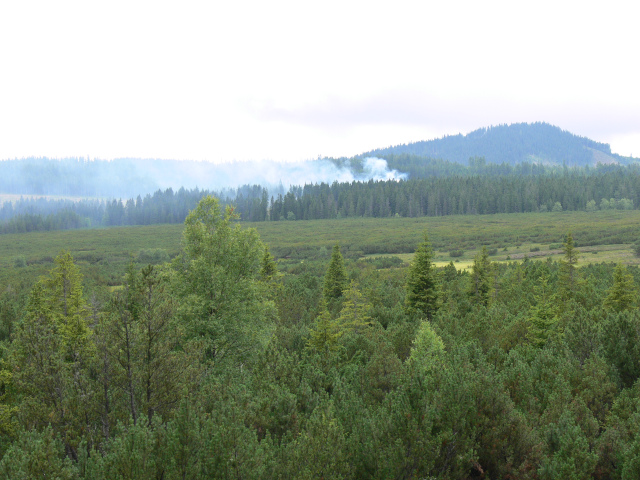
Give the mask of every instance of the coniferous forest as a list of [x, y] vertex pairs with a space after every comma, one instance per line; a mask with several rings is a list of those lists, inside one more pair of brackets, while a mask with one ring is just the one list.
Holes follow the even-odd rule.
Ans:
[[502, 265], [491, 261], [486, 248], [477, 255], [469, 272], [434, 267], [427, 231], [419, 244], [411, 267], [375, 269], [370, 263], [345, 261], [337, 244], [330, 258], [282, 273], [255, 231], [235, 222], [237, 213], [206, 196], [185, 219], [181, 253], [170, 262], [158, 265], [130, 263], [121, 287], [102, 295], [83, 290], [83, 278], [69, 253], [61, 252], [48, 273], [23, 293], [6, 288], [2, 296], [2, 392], [0, 422], [2, 458], [0, 472], [6, 478], [244, 478], [634, 478], [640, 466], [638, 429], [640, 360], [637, 268], [602, 264], [579, 268], [581, 256], [570, 233], [564, 238], [562, 262], [521, 261]]
[[[585, 479], [632, 479], [640, 477], [640, 270], [625, 256], [619, 263], [588, 263], [583, 238], [571, 232], [571, 213], [563, 214], [559, 260], [496, 260], [496, 249], [479, 243], [468, 268], [436, 262], [431, 239], [439, 234], [425, 227], [408, 264], [397, 257], [363, 258], [365, 252], [347, 254], [340, 238], [315, 257], [275, 259], [279, 245], [267, 245], [246, 222], [312, 221], [322, 230], [323, 220], [347, 217], [417, 217], [528, 212], [638, 210], [640, 173], [635, 165], [582, 166], [492, 163], [474, 155], [466, 164], [390, 152], [388, 167], [409, 174], [406, 180], [318, 183], [272, 192], [260, 185], [215, 192], [196, 188], [166, 189], [127, 199], [21, 199], [2, 207], [3, 239], [26, 242], [45, 230], [183, 223], [181, 242], [176, 254], [159, 249], [143, 250], [120, 271], [111, 257], [88, 251], [81, 262], [65, 249], [49, 261], [17, 256], [5, 264], [0, 287], [0, 478], [117, 479]], [[86, 265], [89, 260], [108, 273], [106, 282]], [[336, 160], [357, 171], [359, 158]], [[640, 238], [636, 230], [625, 229], [624, 240]], [[474, 242], [486, 239], [476, 230]]]
[[[126, 199], [83, 199], [27, 197], [4, 203], [0, 209], [0, 233], [17, 233], [107, 226], [182, 223], [191, 209], [206, 195], [214, 195], [227, 205], [232, 205], [244, 221], [316, 220], [355, 217], [382, 218], [396, 216], [407, 217], [560, 211], [591, 211], [613, 209], [627, 210], [640, 208], [640, 169], [636, 165], [622, 166], [617, 165], [577, 168], [546, 167], [533, 164], [522, 164], [518, 166], [488, 164], [481, 158], [470, 158], [468, 166], [458, 166], [450, 173], [451, 162], [433, 162], [433, 169], [405, 180], [370, 180], [366, 182], [323, 183], [293, 186], [274, 195], [260, 185], [246, 186], [220, 191], [181, 188], [176, 191], [170, 188]], [[412, 171], [422, 158], [403, 157], [407, 170]]]

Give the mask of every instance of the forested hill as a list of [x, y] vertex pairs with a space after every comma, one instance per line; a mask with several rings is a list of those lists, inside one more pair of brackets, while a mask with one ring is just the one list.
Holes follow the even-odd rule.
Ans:
[[551, 124], [539, 123], [522, 123], [481, 128], [465, 135], [460, 134], [427, 141], [423, 141], [374, 150], [362, 156], [376, 156], [385, 158], [390, 155], [408, 154], [441, 159], [465, 164], [473, 157], [483, 157], [490, 163], [515, 165], [524, 162], [577, 166], [594, 165], [598, 163], [625, 162], [626, 158], [611, 153], [610, 145], [577, 136]]

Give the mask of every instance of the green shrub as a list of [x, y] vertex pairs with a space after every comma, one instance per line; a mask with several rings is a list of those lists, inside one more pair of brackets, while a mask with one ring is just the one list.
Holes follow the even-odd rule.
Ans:
[[530, 252], [536, 252], [540, 251], [540, 248], [538, 247], [530, 247]]
[[451, 250], [449, 253], [450, 257], [456, 258], [458, 257], [462, 257], [464, 254], [464, 250], [458, 249], [456, 250]]
[[27, 264], [26, 259], [24, 255], [19, 255], [21, 256], [16, 256], [13, 261], [14, 267], [17, 268], [23, 268], [27, 266]]
[[497, 255], [498, 251], [497, 252], [497, 248], [488, 249], [488, 251], [487, 252], [489, 256], [492, 256]]
[[140, 249], [136, 259], [137, 262], [143, 264], [159, 264], [164, 263], [169, 261], [170, 259], [169, 255], [165, 249], [157, 248], [151, 249]]
[[394, 256], [389, 257], [381, 257], [367, 258], [362, 261], [374, 265], [376, 269], [384, 269], [388, 268], [397, 267], [404, 263], [401, 258]]

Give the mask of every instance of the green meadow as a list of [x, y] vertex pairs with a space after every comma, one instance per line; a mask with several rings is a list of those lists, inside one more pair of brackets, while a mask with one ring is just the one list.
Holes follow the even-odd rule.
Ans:
[[[405, 218], [354, 218], [328, 220], [240, 223], [241, 228], [255, 228], [276, 258], [283, 264], [326, 258], [334, 243], [339, 243], [345, 257], [351, 259], [381, 256], [397, 256], [406, 262], [410, 261], [414, 250], [426, 230], [433, 246], [436, 265], [444, 265], [451, 261], [460, 269], [467, 268], [474, 256], [484, 246], [496, 252], [490, 257], [494, 261], [517, 261], [528, 255], [531, 259], [560, 258], [560, 248], [565, 234], [571, 232], [581, 253], [581, 264], [607, 262], [640, 263], [632, 254], [631, 246], [640, 236], [640, 211], [609, 210], [594, 212], [568, 212]], [[143, 249], [162, 249], [171, 257], [179, 252], [183, 225], [155, 225], [0, 235], [0, 283], [15, 281], [16, 274], [33, 278], [49, 269], [53, 258], [62, 250], [69, 250], [82, 269], [88, 281], [112, 286], [120, 284], [125, 265]], [[454, 250], [462, 250], [462, 256], [453, 257], [449, 254]], [[18, 267], [21, 258], [25, 259], [26, 267]]]

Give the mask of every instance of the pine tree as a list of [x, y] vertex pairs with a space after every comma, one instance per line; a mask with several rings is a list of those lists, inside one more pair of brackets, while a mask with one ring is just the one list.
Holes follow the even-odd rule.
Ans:
[[338, 243], [333, 248], [332, 256], [324, 280], [324, 298], [328, 301], [339, 298], [342, 296], [347, 284], [347, 276], [342, 255]]
[[407, 314], [415, 313], [423, 315], [430, 320], [437, 311], [440, 292], [439, 287], [436, 269], [432, 264], [433, 252], [427, 234], [425, 233], [423, 242], [419, 244], [409, 271], [406, 287], [406, 292], [405, 303]]
[[638, 292], [633, 277], [622, 264], [618, 264], [615, 269], [613, 278], [614, 282], [613, 286], [609, 289], [607, 297], [604, 302], [605, 309], [616, 312], [621, 312], [625, 310], [629, 310], [635, 307], [637, 303], [637, 299]]
[[370, 322], [371, 318], [369, 315], [371, 308], [371, 304], [367, 302], [357, 287], [356, 282], [352, 280], [344, 295], [345, 298], [343, 306], [337, 321], [341, 329], [345, 331], [360, 333]]

